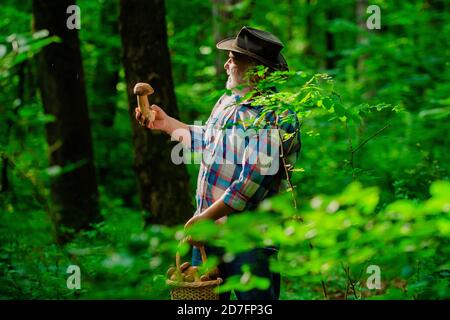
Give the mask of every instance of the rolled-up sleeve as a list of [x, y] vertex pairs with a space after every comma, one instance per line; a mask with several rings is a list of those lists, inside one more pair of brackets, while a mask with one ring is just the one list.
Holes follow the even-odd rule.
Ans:
[[249, 201], [253, 204], [259, 203], [267, 194], [274, 181], [276, 174], [279, 169], [279, 141], [277, 133], [269, 130], [261, 130], [256, 134], [249, 138], [248, 146], [246, 143], [241, 166], [242, 168], [238, 179], [233, 182], [225, 191], [221, 198], [225, 204], [237, 211], [241, 211], [248, 209]]
[[197, 153], [201, 153], [202, 152], [204, 148], [204, 144], [203, 139], [205, 132], [205, 126], [193, 125], [188, 125], [190, 136], [191, 137], [190, 142], [191, 142], [190, 147], [191, 152]]

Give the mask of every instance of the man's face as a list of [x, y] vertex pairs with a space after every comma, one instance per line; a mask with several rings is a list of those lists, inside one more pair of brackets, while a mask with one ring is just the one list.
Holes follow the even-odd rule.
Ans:
[[244, 76], [246, 71], [248, 67], [248, 65], [244, 63], [237, 62], [232, 52], [230, 50], [229, 54], [229, 58], [224, 65], [224, 67], [227, 73], [228, 77], [228, 79], [226, 85], [226, 89], [231, 90], [239, 85], [243, 84], [244, 82]]

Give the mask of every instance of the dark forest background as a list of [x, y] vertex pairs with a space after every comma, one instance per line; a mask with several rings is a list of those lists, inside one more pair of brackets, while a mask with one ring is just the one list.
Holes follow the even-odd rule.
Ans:
[[[168, 288], [164, 285], [165, 273], [178, 248], [188, 261], [190, 247], [177, 244], [183, 236], [183, 225], [194, 212], [198, 164], [176, 165], [169, 160], [174, 143], [164, 134], [142, 130], [133, 118], [136, 100], [131, 88], [139, 81], [149, 82], [156, 90], [150, 101], [161, 106], [169, 115], [188, 123], [206, 120], [217, 98], [224, 94], [226, 54], [215, 49], [216, 41], [235, 35], [244, 24], [274, 33], [286, 44], [283, 51], [291, 70], [283, 79], [272, 79], [292, 100], [302, 124], [302, 152], [292, 177], [298, 208], [292, 206], [290, 191], [267, 201], [257, 211], [235, 215], [223, 229], [205, 222], [192, 231], [200, 237], [223, 244], [231, 255], [254, 243], [281, 244], [280, 261], [271, 266], [282, 273], [282, 299], [448, 299], [450, 212], [449, 153], [449, 43], [450, 35], [449, 2], [434, 0], [391, 1], [237, 0], [153, 0], [79, 0], [81, 29], [70, 30], [66, 24], [73, 1], [0, 0], [0, 299], [118, 299], [122, 298], [169, 299]], [[366, 285], [368, 265], [380, 266], [382, 287], [370, 290]], [[81, 289], [71, 290], [67, 287], [68, 265], [81, 267]], [[368, 5], [380, 6], [381, 30], [366, 27]], [[265, 287], [266, 281], [255, 276], [251, 280], [233, 279], [227, 288]]]

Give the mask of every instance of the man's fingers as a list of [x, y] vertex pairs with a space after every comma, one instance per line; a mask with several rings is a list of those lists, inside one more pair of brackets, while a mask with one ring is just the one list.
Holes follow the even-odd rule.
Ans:
[[141, 120], [142, 115], [138, 109], [137, 107], [135, 110], [136, 115], [135, 113], [136, 120], [140, 122]]
[[155, 104], [154, 104], [150, 106], [150, 108], [156, 111], [160, 111], [162, 109], [160, 107]]
[[136, 107], [135, 110], [135, 117], [141, 126], [146, 127], [150, 129], [153, 129], [154, 127], [153, 123], [149, 118], [143, 117], [143, 115], [138, 107]]
[[192, 237], [193, 236], [187, 235], [189, 236], [185, 236], [181, 241], [181, 243], [185, 243], [186, 242], [193, 246], [199, 247], [204, 245], [204, 243], [200, 241], [193, 240]]

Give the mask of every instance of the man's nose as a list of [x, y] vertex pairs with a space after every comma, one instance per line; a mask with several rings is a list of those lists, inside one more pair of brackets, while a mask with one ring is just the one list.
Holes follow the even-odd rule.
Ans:
[[225, 63], [224, 65], [224, 69], [227, 70], [230, 60], [229, 58]]

